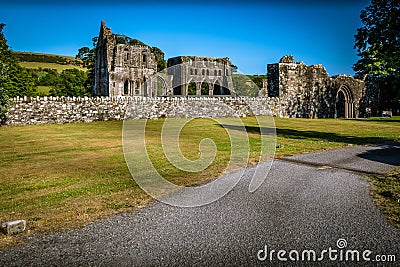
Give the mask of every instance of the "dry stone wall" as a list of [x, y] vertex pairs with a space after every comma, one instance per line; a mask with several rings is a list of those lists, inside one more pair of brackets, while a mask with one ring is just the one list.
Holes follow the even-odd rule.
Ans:
[[157, 97], [153, 98], [147, 97], [114, 97], [116, 98], [104, 97], [83, 98], [75, 97], [38, 97], [34, 98], [24, 97], [22, 98], [14, 98], [12, 104], [8, 106], [8, 110], [6, 124], [11, 125], [15, 125], [38, 124], [88, 122], [114, 120], [123, 120], [126, 115], [130, 119], [153, 119], [169, 117], [172, 118], [208, 118], [232, 116], [272, 115], [277, 116], [285, 116], [284, 108], [278, 98], [258, 97], [254, 98], [244, 97]]

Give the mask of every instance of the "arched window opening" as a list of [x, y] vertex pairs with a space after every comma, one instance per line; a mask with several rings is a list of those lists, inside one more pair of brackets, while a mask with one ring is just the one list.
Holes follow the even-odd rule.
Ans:
[[209, 84], [205, 82], [204, 81], [201, 85], [201, 95], [209, 95]]
[[124, 95], [128, 95], [129, 93], [129, 82], [127, 79], [124, 84]]
[[188, 88], [188, 95], [196, 95], [196, 83], [192, 81], [192, 82], [189, 83]]
[[214, 95], [222, 95], [221, 88], [221, 87], [218, 81], [214, 84]]

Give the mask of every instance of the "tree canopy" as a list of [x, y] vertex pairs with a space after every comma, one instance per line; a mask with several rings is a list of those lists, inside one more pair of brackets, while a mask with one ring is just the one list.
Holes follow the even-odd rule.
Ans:
[[9, 99], [4, 87], [4, 82], [7, 80], [8, 76], [8, 72], [10, 61], [12, 58], [12, 56], [3, 33], [3, 29], [5, 25], [6, 24], [0, 24], [0, 123], [4, 121], [6, 110], [5, 105], [8, 103]]
[[9, 102], [11, 97], [18, 96], [32, 96], [36, 94], [36, 90], [34, 82], [32, 76], [23, 68], [18, 64], [18, 60], [8, 46], [7, 41], [3, 33], [4, 23], [0, 23], [0, 123], [4, 122], [6, 112], [7, 112], [6, 106]]
[[355, 36], [355, 45], [354, 47], [357, 51], [360, 58], [354, 65], [354, 69], [357, 75], [362, 75], [369, 74], [378, 75], [382, 96], [381, 103], [383, 107], [396, 110], [400, 109], [400, 0], [372, 0], [370, 5], [361, 11], [360, 17], [363, 24], [361, 28], [357, 29], [357, 33]]
[[400, 76], [400, 0], [372, 0], [371, 4], [363, 10], [361, 12], [360, 16], [363, 26], [357, 30], [355, 37], [355, 44], [354, 48], [357, 49], [358, 55], [361, 59], [353, 66], [356, 73], [360, 75], [365, 74], [390, 74]]

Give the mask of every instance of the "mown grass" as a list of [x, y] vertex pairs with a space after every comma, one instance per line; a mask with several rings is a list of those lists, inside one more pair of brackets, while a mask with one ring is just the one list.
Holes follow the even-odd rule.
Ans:
[[[26, 233], [17, 237], [0, 235], [0, 246], [4, 247], [27, 235], [46, 231], [61, 230], [84, 225], [95, 220], [119, 212], [133, 210], [144, 206], [152, 199], [139, 188], [132, 178], [125, 163], [122, 147], [122, 121], [117, 121], [54, 125], [37, 125], [18, 127], [0, 127], [0, 198], [2, 202], [0, 206], [0, 222], [22, 219], [27, 220], [28, 229]], [[359, 145], [400, 140], [400, 116], [389, 119], [350, 120], [330, 119], [317, 120], [301, 119], [288, 119], [276, 118], [277, 142], [281, 147], [276, 150], [276, 157], [346, 146], [350, 144]], [[191, 159], [197, 159], [199, 155], [199, 141], [205, 138], [212, 138], [217, 146], [218, 150], [215, 160], [207, 169], [199, 173], [191, 173], [174, 168], [163, 155], [160, 138], [163, 120], [149, 120], [146, 130], [147, 147], [156, 168], [164, 177], [179, 185], [195, 185], [216, 177], [224, 171], [231, 152], [230, 144], [226, 131], [216, 121], [209, 119], [196, 119], [186, 125], [180, 136], [180, 144], [184, 155]], [[243, 118], [248, 132], [251, 151], [249, 165], [258, 161], [261, 140], [257, 122], [254, 117]]]
[[369, 177], [372, 185], [372, 195], [377, 205], [383, 212], [393, 224], [400, 228], [400, 167], [389, 172], [384, 176], [375, 176]]
[[350, 145], [358, 145], [382, 143], [395, 140], [400, 140], [400, 116], [389, 118], [375, 118], [354, 120], [334, 119], [319, 119], [315, 120], [305, 119], [286, 119], [276, 118], [275, 121], [277, 129], [277, 142], [285, 147], [281, 149], [277, 149], [277, 157], [322, 150]]
[[27, 68], [34, 69], [38, 69], [40, 68], [45, 69], [43, 68], [56, 69], [60, 74], [63, 70], [68, 69], [77, 69], [85, 71], [87, 71], [87, 69], [79, 66], [73, 65], [64, 65], [55, 63], [37, 62], [19, 62], [20, 66]]

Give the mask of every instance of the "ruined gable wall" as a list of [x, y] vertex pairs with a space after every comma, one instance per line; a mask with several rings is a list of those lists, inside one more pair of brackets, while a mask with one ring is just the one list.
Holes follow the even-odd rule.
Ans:
[[332, 94], [330, 91], [331, 80], [325, 69], [322, 65], [317, 65], [307, 66], [301, 62], [294, 63], [294, 60], [281, 59], [281, 63], [271, 64], [267, 64], [268, 96], [273, 97], [279, 97], [286, 109], [287, 116], [292, 117], [314, 118], [319, 117], [332, 117], [334, 112], [331, 108]]
[[[140, 87], [149, 76], [157, 72], [157, 63], [154, 55], [148, 46], [133, 45], [125, 44], [117, 44], [115, 35], [110, 28], [107, 28], [104, 21], [102, 21], [98, 40], [96, 48], [95, 77], [94, 92], [94, 96], [103, 96], [146, 95], [150, 92], [144, 92]], [[128, 86], [125, 84], [128, 80]]]
[[109, 78], [110, 64], [112, 61], [112, 46], [115, 42], [115, 38], [112, 33], [110, 28], [107, 28], [104, 21], [102, 21], [100, 31], [99, 37], [97, 42], [96, 51], [95, 72], [93, 94], [96, 96], [105, 96], [109, 95]]
[[[368, 94], [366, 94], [366, 86], [364, 81], [354, 78], [348, 75], [341, 75], [330, 77], [323, 66], [319, 64], [308, 66], [301, 62], [295, 62], [292, 56], [286, 56], [281, 59], [279, 63], [267, 65], [267, 86], [268, 96], [273, 97], [279, 97], [282, 105], [282, 109], [286, 109], [286, 117], [293, 117], [316, 118], [334, 118], [336, 115], [336, 106], [338, 91], [342, 88], [349, 88], [347, 90], [352, 97], [346, 101], [351, 102], [351, 117], [356, 117], [365, 116], [365, 96], [370, 94], [369, 103], [376, 101], [373, 96], [376, 89], [368, 89]], [[373, 88], [369, 84], [368, 88]]]

